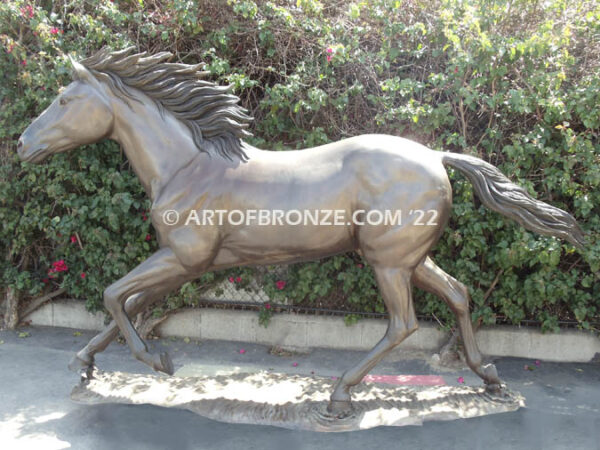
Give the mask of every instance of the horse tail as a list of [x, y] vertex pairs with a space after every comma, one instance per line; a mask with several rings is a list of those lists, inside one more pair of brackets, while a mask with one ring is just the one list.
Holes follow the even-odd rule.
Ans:
[[466, 176], [472, 184], [475, 192], [483, 204], [490, 209], [514, 220], [527, 229], [543, 234], [561, 238], [582, 249], [585, 243], [585, 235], [573, 216], [560, 209], [535, 199], [528, 194], [525, 189], [513, 183], [494, 166], [478, 158], [462, 154], [450, 153], [444, 153], [442, 157], [442, 164], [456, 169]]

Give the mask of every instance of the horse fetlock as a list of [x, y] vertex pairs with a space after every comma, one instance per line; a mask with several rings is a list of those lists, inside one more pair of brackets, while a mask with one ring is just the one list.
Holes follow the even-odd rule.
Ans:
[[501, 385], [502, 383], [498, 375], [497, 370], [494, 364], [489, 364], [483, 367], [483, 377], [485, 384], [490, 385]]
[[466, 358], [468, 366], [478, 374], [481, 378], [485, 378], [485, 370], [482, 366], [483, 359], [480, 354], [476, 355], [471, 355], [466, 352]]
[[152, 366], [154, 370], [165, 373], [169, 375], [173, 375], [174, 371], [174, 367], [171, 359], [168, 353], [164, 352], [154, 356], [154, 360]]
[[71, 371], [78, 372], [82, 370], [87, 369], [93, 366], [94, 362], [94, 357], [90, 355], [86, 352], [82, 350], [75, 355], [73, 357], [69, 362], [68, 367]]

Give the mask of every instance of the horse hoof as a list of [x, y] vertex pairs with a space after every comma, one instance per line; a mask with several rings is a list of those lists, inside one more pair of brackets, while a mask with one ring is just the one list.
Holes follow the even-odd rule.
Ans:
[[174, 367], [171, 359], [168, 353], [163, 352], [158, 355], [158, 361], [155, 362], [154, 367], [155, 370], [165, 373], [169, 375], [173, 375], [174, 371]]
[[345, 418], [349, 416], [353, 413], [353, 407], [351, 401], [343, 401], [331, 400], [327, 407], [327, 411], [329, 414], [337, 419], [341, 419]]
[[496, 397], [504, 397], [506, 393], [506, 392], [503, 385], [499, 383], [494, 383], [492, 384], [486, 384], [485, 387], [486, 393], [487, 393]]
[[68, 365], [69, 369], [74, 372], [79, 372], [83, 370], [86, 370], [92, 367], [94, 363], [94, 358], [89, 356], [87, 358], [83, 357], [82, 359], [78, 352], [71, 360]]

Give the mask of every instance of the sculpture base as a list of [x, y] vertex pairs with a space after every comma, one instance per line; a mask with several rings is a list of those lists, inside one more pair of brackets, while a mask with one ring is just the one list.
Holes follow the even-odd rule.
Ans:
[[519, 393], [506, 390], [502, 396], [491, 395], [482, 387], [456, 386], [393, 386], [374, 383], [361, 383], [353, 389], [353, 411], [349, 416], [339, 419], [327, 413], [327, 406], [335, 381], [324, 377], [280, 374], [263, 371], [258, 373], [192, 377], [170, 377], [158, 375], [145, 375], [116, 372], [105, 372], [95, 369], [91, 379], [82, 378], [82, 382], [72, 390], [71, 397], [74, 401], [89, 404], [109, 403], [148, 404], [189, 410], [205, 417], [223, 422], [268, 425], [294, 429], [327, 432], [349, 431], [382, 426], [420, 425], [425, 421], [467, 418], [512, 411], [524, 406], [524, 399]]

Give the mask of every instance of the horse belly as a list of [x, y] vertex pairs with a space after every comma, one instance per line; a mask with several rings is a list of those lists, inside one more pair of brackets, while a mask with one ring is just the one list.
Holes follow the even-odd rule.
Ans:
[[287, 263], [319, 259], [328, 256], [350, 251], [356, 248], [352, 227], [345, 223], [338, 225], [307, 225], [303, 224], [278, 226], [277, 225], [246, 227], [228, 234], [222, 243], [221, 248], [238, 257], [243, 263], [262, 264]]

